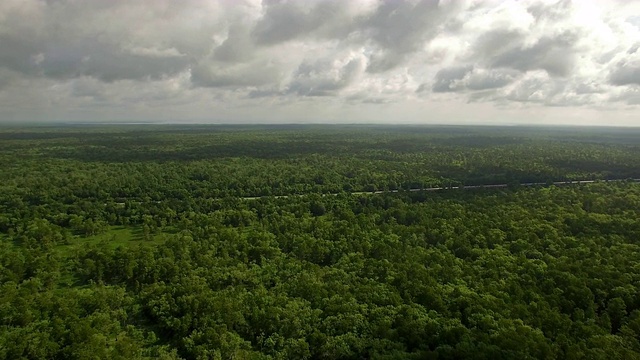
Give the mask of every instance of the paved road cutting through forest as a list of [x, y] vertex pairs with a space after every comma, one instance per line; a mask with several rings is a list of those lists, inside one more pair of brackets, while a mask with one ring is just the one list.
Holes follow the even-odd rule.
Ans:
[[[613, 179], [609, 180], [585, 180], [563, 181], [558, 181], [550, 183], [546, 182], [534, 182], [515, 184], [496, 184], [478, 185], [456, 186], [438, 187], [420, 188], [416, 188], [405, 190], [401, 190], [397, 189], [393, 190], [387, 190], [369, 191], [336, 193], [322, 194], [322, 196], [336, 196], [340, 194], [360, 195], [373, 194], [396, 193], [408, 191], [409, 192], [431, 192], [435, 191], [460, 189], [467, 190], [471, 189], [496, 188], [506, 188], [510, 186], [524, 186], [526, 187], [556, 185], [555, 186], [587, 184], [598, 182], [618, 182], [625, 181], [640, 182], [640, 179]], [[244, 200], [254, 200], [264, 198], [284, 198], [306, 196], [314, 193], [308, 193], [306, 194], [280, 195], [270, 196], [240, 197]]]
[[[446, 190], [454, 190], [458, 189], [462, 190], [479, 189], [506, 188], [510, 186], [522, 186], [526, 187], [555, 185], [556, 186], [588, 184], [598, 182], [618, 182], [625, 181], [640, 182], [640, 179], [613, 179], [609, 180], [585, 180], [563, 181], [558, 181], [550, 183], [546, 182], [534, 182], [515, 184], [497, 184], [477, 185], [455, 186], [420, 188], [416, 188], [405, 190], [401, 190], [397, 189], [393, 190], [364, 191], [358, 192], [350, 192], [321, 194], [321, 196], [336, 196], [341, 194], [360, 195], [371, 195], [388, 193], [411, 192], [430, 192]], [[263, 198], [280, 198], [299, 197], [311, 195], [316, 193], [308, 193], [304, 194], [280, 195], [245, 197], [240, 197], [240, 199], [247, 200], [255, 200]], [[124, 206], [125, 202], [118, 202], [117, 205]], [[152, 201], [156, 203], [160, 203], [163, 201]]]

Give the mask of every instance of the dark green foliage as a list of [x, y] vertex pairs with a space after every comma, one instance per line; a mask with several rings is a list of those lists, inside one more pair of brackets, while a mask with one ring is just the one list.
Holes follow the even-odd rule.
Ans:
[[[0, 359], [229, 359], [639, 359], [640, 347], [640, 184], [631, 180], [560, 186], [521, 186], [527, 182], [548, 182], [570, 179], [619, 179], [640, 177], [640, 143], [627, 132], [604, 128], [598, 136], [592, 130], [416, 127], [296, 127], [262, 128], [220, 127], [87, 128], [0, 130]], [[422, 192], [407, 189], [465, 184], [509, 184], [503, 188], [465, 189]], [[380, 194], [357, 193], [382, 189]]]

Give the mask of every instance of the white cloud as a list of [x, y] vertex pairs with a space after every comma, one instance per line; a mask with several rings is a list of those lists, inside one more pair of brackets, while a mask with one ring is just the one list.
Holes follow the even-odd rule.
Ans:
[[[433, 121], [461, 121], [464, 111], [478, 119], [500, 116], [531, 107], [566, 118], [563, 108], [605, 111], [609, 118], [615, 113], [623, 124], [635, 124], [628, 114], [640, 105], [640, 2], [620, 1], [467, 0], [463, 1], [408, 0], [366, 0], [358, 1], [320, 0], [250, 0], [231, 2], [226, 0], [142, 1], [7, 0], [0, 2], [0, 120], [77, 119], [89, 115], [101, 120], [141, 118], [228, 121], [279, 121], [283, 119], [309, 121], [364, 119], [383, 122], [392, 109], [408, 122]], [[522, 112], [521, 121], [536, 122], [535, 112]], [[441, 115], [440, 119], [421, 117], [421, 111]], [[447, 105], [457, 117], [446, 116]], [[484, 115], [476, 113], [481, 103]]]

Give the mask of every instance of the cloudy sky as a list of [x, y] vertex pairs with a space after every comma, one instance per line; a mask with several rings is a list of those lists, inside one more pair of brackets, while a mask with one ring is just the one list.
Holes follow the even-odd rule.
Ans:
[[243, 123], [334, 123], [575, 124], [640, 126], [640, 0], [491, 1], [487, 0], [236, 0], [0, 0], [0, 122], [65, 121], [98, 122], [127, 121]]

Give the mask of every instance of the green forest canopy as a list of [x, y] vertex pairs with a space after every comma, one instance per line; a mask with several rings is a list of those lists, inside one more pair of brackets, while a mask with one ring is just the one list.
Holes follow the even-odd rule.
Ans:
[[[640, 183], [626, 179], [640, 179], [640, 130], [630, 129], [410, 126], [87, 126], [0, 128], [0, 358], [15, 359], [155, 358], [174, 359], [244, 358], [251, 359], [412, 359], [640, 358]], [[407, 192], [416, 188], [507, 183], [505, 188]], [[599, 180], [591, 184], [558, 186], [520, 186], [529, 182], [549, 183], [568, 180]], [[357, 192], [399, 190], [374, 195]]]

